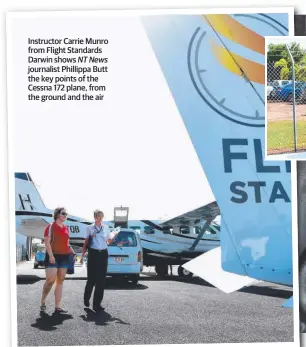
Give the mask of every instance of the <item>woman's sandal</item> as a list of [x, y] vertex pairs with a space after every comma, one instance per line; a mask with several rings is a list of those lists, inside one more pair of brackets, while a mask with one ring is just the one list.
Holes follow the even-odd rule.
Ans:
[[46, 305], [44, 304], [43, 303], [40, 307], [40, 311], [45, 311], [46, 309]]

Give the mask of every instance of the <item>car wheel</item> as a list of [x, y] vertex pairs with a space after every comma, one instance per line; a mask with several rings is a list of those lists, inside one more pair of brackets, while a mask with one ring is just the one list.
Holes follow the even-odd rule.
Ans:
[[187, 270], [181, 266], [179, 266], [178, 270], [178, 274], [180, 277], [187, 278], [191, 278], [193, 275], [193, 273]]
[[159, 264], [155, 266], [155, 272], [160, 276], [164, 276], [168, 275], [168, 265], [166, 264]]
[[139, 275], [138, 274], [136, 275], [131, 276], [131, 279], [132, 285], [136, 287], [138, 283], [139, 279]]

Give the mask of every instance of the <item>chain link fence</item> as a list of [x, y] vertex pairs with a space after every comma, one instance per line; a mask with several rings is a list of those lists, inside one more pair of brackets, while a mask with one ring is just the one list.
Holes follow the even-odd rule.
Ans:
[[267, 154], [280, 154], [306, 150], [306, 49], [296, 42], [289, 43], [291, 44], [270, 43], [268, 47], [267, 56], [266, 103], [267, 101]]

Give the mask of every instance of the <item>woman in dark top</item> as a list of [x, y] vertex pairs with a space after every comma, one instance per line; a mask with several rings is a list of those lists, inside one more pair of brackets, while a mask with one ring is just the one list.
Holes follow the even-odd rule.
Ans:
[[44, 239], [46, 247], [45, 269], [46, 275], [46, 280], [44, 284], [41, 302], [41, 311], [46, 311], [46, 299], [55, 281], [55, 312], [62, 313], [68, 312], [61, 307], [61, 303], [63, 284], [69, 264], [69, 255], [72, 254], [76, 255], [69, 243], [69, 232], [67, 227], [64, 223], [67, 217], [67, 213], [65, 208], [61, 207], [62, 208], [56, 208], [54, 212], [54, 222], [47, 226], [44, 233]]

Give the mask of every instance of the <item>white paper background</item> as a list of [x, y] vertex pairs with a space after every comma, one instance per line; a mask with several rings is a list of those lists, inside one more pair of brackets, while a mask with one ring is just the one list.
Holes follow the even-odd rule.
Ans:
[[[139, 18], [100, 18], [44, 18], [16, 19], [12, 20], [12, 54], [10, 59], [13, 67], [12, 113], [14, 124], [14, 158], [13, 167], [16, 172], [28, 171], [39, 187], [41, 195], [47, 206], [52, 209], [59, 205], [66, 205], [70, 214], [92, 219], [92, 211], [99, 207], [104, 211], [106, 220], [112, 219], [114, 206], [130, 206], [130, 219], [157, 219], [166, 214], [171, 218], [210, 202], [214, 199], [197, 156]], [[108, 68], [110, 72], [97, 74], [101, 80], [98, 84], [106, 85], [105, 101], [31, 101], [27, 100], [28, 42], [28, 38], [37, 38], [37, 27], [40, 27], [39, 38], [108, 38], [109, 44], [103, 48], [109, 59]], [[43, 47], [37, 44], [30, 47]], [[43, 64], [30, 66], [49, 66]]]

